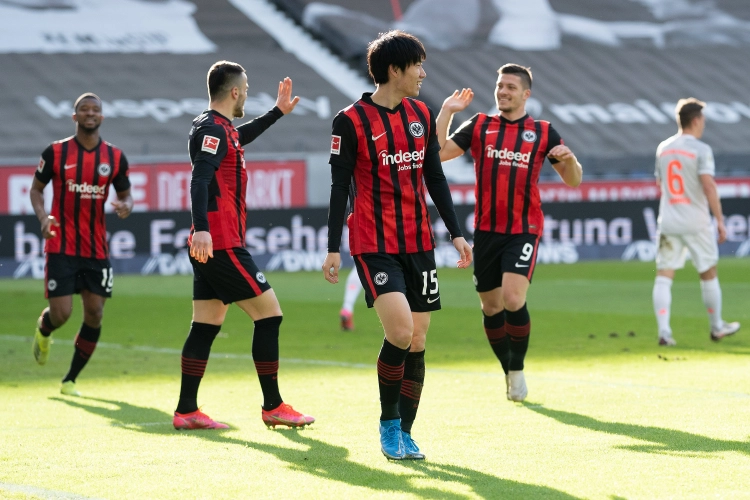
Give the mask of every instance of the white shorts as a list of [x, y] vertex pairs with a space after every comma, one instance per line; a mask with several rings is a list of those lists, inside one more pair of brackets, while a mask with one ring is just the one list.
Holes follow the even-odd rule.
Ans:
[[657, 270], [672, 269], [683, 269], [688, 251], [698, 273], [702, 273], [717, 265], [719, 256], [717, 240], [712, 225], [707, 228], [696, 233], [674, 234], [663, 234], [657, 233], [658, 248], [656, 256], [656, 264]]

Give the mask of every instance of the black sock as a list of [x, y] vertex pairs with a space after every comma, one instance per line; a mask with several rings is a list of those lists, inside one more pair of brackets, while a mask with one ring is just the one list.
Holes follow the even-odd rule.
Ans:
[[49, 311], [49, 306], [42, 311], [41, 320], [38, 325], [41, 333], [44, 337], [49, 337], [51, 334], [57, 327], [54, 326], [51, 321]]
[[255, 325], [252, 346], [252, 354], [264, 398], [263, 409], [269, 411], [278, 407], [283, 401], [280, 395], [277, 377], [279, 366], [279, 329], [283, 316], [276, 316], [255, 321]]
[[525, 303], [519, 310], [513, 312], [506, 310], [506, 323], [505, 328], [509, 336], [510, 354], [509, 370], [515, 371], [524, 369], [524, 360], [528, 347], [530, 331], [530, 317]]
[[507, 374], [509, 370], [510, 352], [510, 346], [508, 336], [505, 329], [505, 310], [489, 317], [483, 313], [483, 324], [487, 338], [496, 356], [502, 365], [503, 371]]
[[400, 394], [399, 409], [401, 417], [401, 427], [404, 432], [410, 433], [414, 421], [416, 417], [425, 378], [425, 359], [424, 361], [425, 350], [418, 352], [409, 352], [406, 357], [404, 364], [404, 371], [402, 384]]
[[183, 348], [181, 361], [182, 380], [179, 401], [175, 412], [183, 414], [190, 413], [198, 409], [197, 400], [197, 395], [200, 383], [205, 371], [212, 344], [220, 330], [221, 325], [213, 325], [204, 323], [192, 322], [190, 331]]
[[62, 382], [70, 381], [74, 382], [79, 374], [86, 364], [96, 347], [100, 334], [101, 327], [93, 328], [83, 322], [75, 339], [75, 348], [69, 371]]
[[377, 368], [381, 407], [381, 415], [380, 420], [391, 420], [400, 418], [399, 407], [400, 392], [404, 375], [404, 363], [410, 348], [401, 349], [393, 345], [385, 339], [378, 358]]

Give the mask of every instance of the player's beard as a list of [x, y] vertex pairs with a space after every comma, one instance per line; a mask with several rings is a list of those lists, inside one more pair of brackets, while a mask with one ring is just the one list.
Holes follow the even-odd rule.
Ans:
[[244, 109], [245, 99], [242, 99], [242, 101], [238, 101], [233, 111], [233, 117], [236, 118], [243, 118], [244, 116]]
[[87, 134], [92, 134], [97, 131], [101, 124], [101, 122], [99, 122], [94, 125], [95, 126], [89, 127], [81, 123], [77, 123], [80, 130]]

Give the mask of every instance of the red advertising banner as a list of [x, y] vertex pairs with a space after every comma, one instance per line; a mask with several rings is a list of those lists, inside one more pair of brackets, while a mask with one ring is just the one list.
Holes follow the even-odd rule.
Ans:
[[[306, 186], [307, 182], [305, 162], [300, 160], [290, 161], [246, 161], [246, 168], [248, 175], [246, 198], [248, 209], [295, 208], [307, 206]], [[190, 209], [190, 188], [191, 168], [189, 163], [164, 163], [149, 165], [131, 165], [129, 172], [131, 191], [134, 201], [134, 211], [184, 211]], [[29, 192], [36, 166], [0, 167], [0, 214], [20, 215], [33, 213], [29, 197]], [[49, 185], [44, 195], [48, 211], [52, 196]], [[110, 190], [110, 198], [114, 198], [114, 190]]]
[[[619, 180], [617, 181], [595, 181], [583, 182], [578, 188], [571, 188], [560, 182], [547, 182], [539, 183], [541, 202], [620, 201], [654, 200], [660, 198], [660, 191], [655, 180]], [[750, 177], [734, 177], [732, 178], [716, 178], [720, 198], [750, 198]], [[465, 185], [451, 185], [452, 198], [456, 204], [475, 204], [474, 184]]]

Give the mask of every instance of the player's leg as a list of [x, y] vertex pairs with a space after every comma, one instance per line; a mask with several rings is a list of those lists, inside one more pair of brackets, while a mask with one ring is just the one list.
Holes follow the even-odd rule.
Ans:
[[75, 385], [77, 377], [86, 365], [96, 348], [100, 336], [103, 313], [106, 298], [86, 289], [80, 290], [83, 308], [83, 321], [74, 340], [74, 351], [69, 370], [62, 380], [61, 393], [74, 396], [81, 396]]
[[505, 308], [505, 329], [508, 336], [510, 355], [508, 365], [508, 399], [519, 402], [524, 400], [528, 392], [523, 372], [525, 356], [528, 350], [530, 331], [530, 316], [526, 304], [526, 295], [529, 285], [529, 280], [524, 276], [512, 273], [504, 273], [503, 278], [503, 284], [502, 291]]
[[717, 243], [713, 233], [713, 228], [706, 228], [706, 230], [692, 235], [686, 235], [685, 242], [689, 250], [694, 264], [699, 273], [702, 299], [710, 320], [710, 338], [715, 341], [736, 333], [740, 327], [739, 322], [727, 322], [722, 319], [722, 292], [719, 282], [717, 268], [719, 257]]
[[661, 234], [657, 234], [658, 247], [656, 257], [656, 265], [657, 271], [652, 294], [653, 307], [657, 322], [659, 345], [666, 346], [676, 345], [670, 324], [672, 295], [671, 291], [675, 270], [684, 267], [686, 250], [681, 239], [675, 236]]
[[32, 344], [32, 353], [38, 364], [43, 365], [47, 362], [52, 341], [51, 336], [52, 332], [64, 325], [72, 313], [73, 302], [72, 298], [75, 288], [75, 280], [76, 268], [71, 263], [71, 257], [63, 255], [47, 254], [45, 269], [45, 296], [48, 300], [48, 306], [44, 308], [37, 320], [35, 333]]
[[257, 375], [260, 383], [263, 395], [263, 402], [261, 414], [263, 422], [269, 427], [279, 425], [294, 427], [303, 427], [314, 422], [314, 417], [300, 413], [290, 405], [284, 402], [280, 394], [278, 382], [279, 358], [279, 332], [283, 317], [281, 308], [275, 293], [246, 249], [231, 249], [237, 285], [230, 299], [238, 305], [254, 322], [252, 353]]
[[414, 328], [410, 350], [404, 361], [404, 373], [400, 392], [399, 411], [401, 418], [402, 440], [404, 444], [405, 458], [412, 459], [424, 459], [425, 457], [412, 437], [412, 427], [417, 414], [425, 379], [425, 345], [427, 332], [430, 322], [430, 312], [412, 312]]
[[357, 272], [354, 266], [348, 275], [345, 287], [344, 299], [340, 313], [341, 329], [344, 331], [350, 331], [354, 329], [353, 320], [353, 314], [356, 301], [362, 289], [362, 286]]
[[204, 295], [195, 292], [201, 290], [201, 286], [196, 287], [194, 283], [193, 315], [190, 330], [183, 347], [181, 358], [181, 384], [179, 400], [174, 416], [173, 424], [176, 429], [217, 429], [228, 428], [227, 425], [215, 421], [200, 411], [197, 402], [197, 395], [208, 361], [212, 345], [219, 332], [229, 306], [218, 299], [196, 298]]

